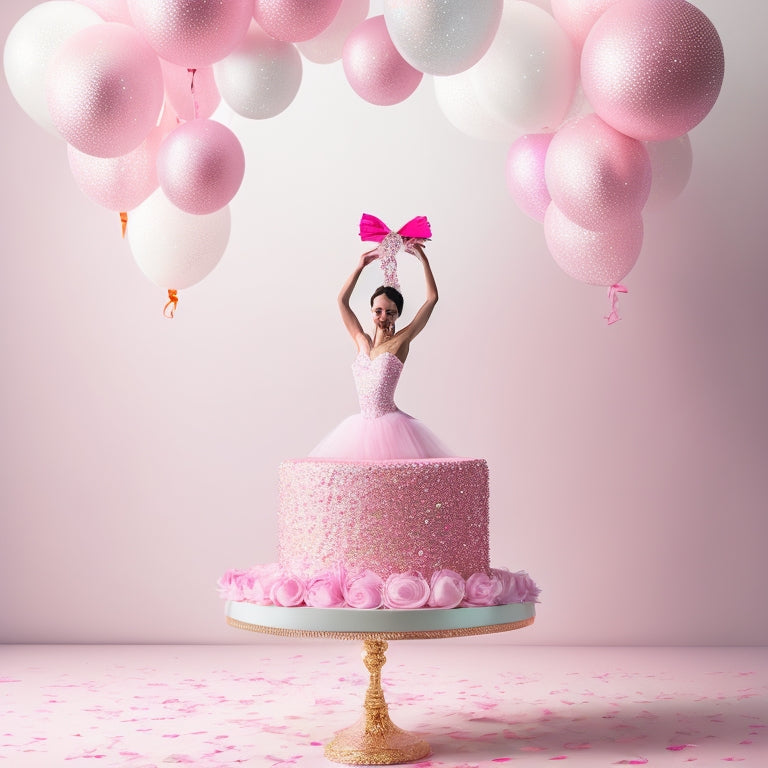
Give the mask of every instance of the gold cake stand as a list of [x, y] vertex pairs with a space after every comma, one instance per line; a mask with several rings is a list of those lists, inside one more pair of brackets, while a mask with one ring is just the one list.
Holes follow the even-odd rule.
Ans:
[[325, 747], [325, 756], [332, 761], [349, 765], [391, 765], [418, 761], [430, 754], [430, 745], [417, 734], [400, 729], [390, 719], [381, 683], [381, 671], [386, 660], [385, 654], [390, 640], [451, 638], [502, 632], [524, 628], [533, 624], [535, 617], [534, 603], [522, 603], [484, 608], [422, 609], [407, 611], [389, 610], [369, 611], [349, 609], [285, 608], [229, 601], [226, 608], [227, 623], [235, 628], [273, 635], [303, 638], [344, 639], [363, 640], [363, 661], [370, 677], [361, 718], [354, 724], [337, 732], [334, 737]]

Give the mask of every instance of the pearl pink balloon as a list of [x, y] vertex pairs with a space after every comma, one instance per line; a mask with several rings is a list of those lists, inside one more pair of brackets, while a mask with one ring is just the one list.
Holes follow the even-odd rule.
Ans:
[[503, 120], [495, 114], [490, 112], [478, 102], [474, 87], [470, 69], [457, 75], [433, 78], [435, 94], [438, 105], [449, 122], [461, 132], [473, 138], [489, 141], [496, 141], [508, 144], [519, 137], [520, 131], [512, 124]]
[[148, 135], [156, 123], [163, 103], [163, 83], [160, 63], [154, 52], [134, 29], [126, 25], [111, 22], [91, 26], [76, 33], [63, 44], [50, 63], [46, 76], [46, 92], [52, 121], [67, 142], [83, 152], [101, 157], [114, 157], [126, 154], [137, 147]]
[[648, 201], [645, 207], [646, 211], [659, 209], [678, 197], [683, 192], [690, 178], [693, 162], [693, 154], [690, 140], [688, 134], [662, 142], [648, 142], [646, 146], [652, 169], [652, 181]]
[[273, 38], [287, 42], [296, 42], [309, 40], [319, 34], [331, 24], [341, 4], [341, 0], [255, 0], [253, 7], [253, 17], [262, 29]]
[[383, 14], [367, 19], [352, 32], [345, 43], [342, 60], [344, 72], [349, 83], [355, 92], [366, 101], [375, 105], [388, 106], [401, 102], [407, 98], [415, 91], [422, 79], [423, 73], [409, 65], [395, 47], [388, 33]]
[[367, 17], [370, 7], [370, 0], [342, 0], [341, 5], [335, 17], [327, 28], [311, 39], [298, 43], [297, 47], [302, 55], [310, 61], [320, 64], [332, 63], [341, 59], [345, 41], [351, 32]]
[[571, 41], [552, 16], [534, 4], [520, 0], [507, 0], [496, 36], [487, 53], [471, 70], [476, 93], [480, 103], [506, 121], [515, 124], [522, 133], [549, 132], [559, 127], [568, 112], [578, 80], [578, 59]]
[[407, 62], [423, 73], [442, 76], [458, 74], [473, 66], [485, 54], [494, 38], [502, 15], [503, 0], [417, 0], [384, 0], [383, 13], [389, 34], [396, 48]]
[[102, 22], [101, 18], [93, 11], [77, 3], [64, 0], [52, 0], [34, 6], [17, 21], [6, 38], [3, 54], [3, 66], [7, 82], [13, 96], [27, 115], [53, 135], [60, 136], [51, 119], [46, 97], [45, 74], [49, 63], [62, 44], [76, 32]]
[[540, 222], [544, 221], [545, 212], [551, 201], [550, 195], [546, 185], [544, 171], [546, 154], [554, 134], [533, 134], [525, 135], [513, 142], [508, 153], [506, 169], [507, 186], [514, 200], [523, 211], [532, 218]]
[[544, 235], [549, 250], [556, 263], [570, 276], [583, 282], [594, 285], [610, 286], [620, 282], [633, 268], [641, 252], [643, 237], [643, 223], [640, 215], [624, 220], [619, 226], [603, 231], [592, 230], [581, 227], [569, 219], [551, 202], [547, 209], [544, 220]]
[[90, 8], [94, 11], [105, 21], [112, 22], [117, 22], [132, 25], [132, 21], [128, 7], [127, 0], [75, 0], [79, 3]]
[[273, 117], [287, 108], [296, 96], [302, 80], [303, 69], [300, 54], [294, 44], [276, 40], [265, 32], [253, 21], [245, 38], [228, 57], [214, 65], [215, 80], [224, 101], [237, 113], [250, 119], [264, 119]]
[[217, 88], [212, 67], [203, 67], [190, 72], [188, 68], [161, 60], [165, 89], [166, 98], [180, 119], [191, 120], [198, 118], [208, 118], [213, 114], [221, 101], [221, 97]]
[[689, 131], [707, 115], [719, 95], [724, 73], [724, 55], [721, 41], [715, 27], [703, 12], [685, 0], [620, 0], [597, 19], [584, 44], [581, 62], [582, 83], [587, 98], [597, 113], [614, 128], [639, 140], [660, 141], [677, 137]]
[[127, 230], [127, 236], [132, 254], [138, 266], [149, 279], [161, 288], [181, 290], [197, 283], [208, 275], [219, 262], [224, 253], [230, 236], [231, 220], [229, 206], [224, 207], [213, 213], [205, 215], [195, 215], [183, 212], [166, 199], [161, 189], [156, 191], [132, 212]]
[[643, 143], [618, 132], [593, 113], [564, 125], [554, 136], [547, 151], [545, 167], [546, 183], [553, 201], [567, 217], [583, 227], [600, 230], [613, 225], [628, 217], [639, 215], [648, 197], [651, 181], [651, 170], [649, 158]]
[[551, 4], [554, 17], [569, 36], [576, 47], [580, 49], [583, 45], [587, 35], [599, 16], [610, 6], [619, 0], [552, 0]]
[[135, 26], [162, 58], [185, 67], [201, 68], [220, 60], [230, 53], [245, 35], [252, 17], [253, 0], [128, 0], [128, 6]]
[[218, 122], [206, 119], [197, 119], [181, 124], [168, 135], [160, 146], [157, 158], [157, 167], [159, 183], [168, 200], [185, 212], [200, 215], [211, 213], [227, 205], [237, 192], [244, 176], [245, 162], [243, 149], [238, 139], [230, 129]]

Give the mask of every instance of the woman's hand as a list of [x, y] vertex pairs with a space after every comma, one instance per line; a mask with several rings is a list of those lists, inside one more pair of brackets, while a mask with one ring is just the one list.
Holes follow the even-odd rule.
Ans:
[[424, 249], [425, 243], [421, 240], [412, 239], [406, 242], [406, 250], [416, 256], [422, 262], [426, 261], [426, 254]]
[[359, 263], [359, 267], [361, 270], [373, 261], [379, 258], [378, 247], [371, 250], [362, 254]]

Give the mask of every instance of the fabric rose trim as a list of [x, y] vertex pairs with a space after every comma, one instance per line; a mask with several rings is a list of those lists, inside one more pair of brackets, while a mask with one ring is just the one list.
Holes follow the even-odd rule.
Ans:
[[393, 609], [414, 609], [423, 607], [428, 601], [430, 593], [429, 585], [421, 573], [416, 571], [411, 571], [401, 574], [391, 574], [384, 583], [384, 606]]
[[377, 609], [382, 606], [384, 599], [383, 589], [385, 584], [378, 575], [368, 569], [348, 575], [345, 580], [343, 592], [346, 603], [349, 607], [359, 609]]
[[454, 608], [461, 604], [465, 594], [466, 587], [464, 579], [457, 573], [450, 570], [444, 569], [433, 573], [430, 582], [430, 592], [428, 603], [430, 607], [447, 609]]

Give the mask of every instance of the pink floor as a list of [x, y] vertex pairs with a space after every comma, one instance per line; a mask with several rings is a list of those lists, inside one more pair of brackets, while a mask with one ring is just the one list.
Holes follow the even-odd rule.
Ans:
[[[390, 642], [382, 677], [391, 717], [398, 726], [421, 733], [432, 746], [433, 755], [418, 764], [421, 768], [570, 765], [720, 766], [731, 763], [764, 768], [768, 763], [768, 648], [564, 648], [505, 645], [493, 637], [473, 640]], [[163, 767], [175, 764], [198, 766], [333, 766], [323, 756], [323, 743], [337, 730], [358, 720], [368, 679], [360, 658], [361, 644], [351, 641], [272, 641], [257, 636], [248, 646], [0, 646], [0, 764], [11, 768], [73, 766]]]

